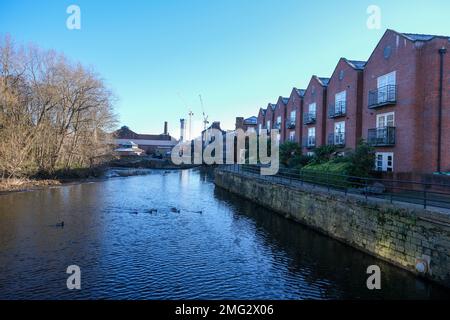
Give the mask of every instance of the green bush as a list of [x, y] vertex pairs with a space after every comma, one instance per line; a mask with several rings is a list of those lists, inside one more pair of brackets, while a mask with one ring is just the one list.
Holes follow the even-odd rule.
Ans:
[[332, 145], [323, 145], [325, 146], [321, 146], [314, 149], [314, 156], [312, 160], [312, 163], [318, 164], [325, 163], [331, 160], [332, 156], [336, 151], [337, 150], [336, 146]]
[[300, 171], [305, 181], [308, 181], [313, 183], [320, 184], [328, 185], [339, 188], [345, 188], [349, 186], [349, 184], [346, 176], [348, 175], [350, 168], [351, 164], [348, 162], [340, 162], [331, 161], [319, 164], [313, 163], [306, 166]]
[[367, 144], [364, 140], [360, 140], [355, 150], [351, 152], [345, 157], [350, 164], [348, 174], [352, 176], [359, 177], [370, 177], [374, 167], [375, 159], [375, 152], [374, 148]]
[[281, 164], [287, 167], [293, 167], [295, 164], [294, 159], [300, 157], [302, 152], [301, 148], [298, 143], [297, 143], [289, 141], [280, 145], [280, 151], [279, 155]]

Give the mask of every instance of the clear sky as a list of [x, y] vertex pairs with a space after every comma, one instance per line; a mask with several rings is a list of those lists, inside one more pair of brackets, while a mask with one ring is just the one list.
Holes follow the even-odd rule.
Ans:
[[[201, 109], [198, 95], [202, 94], [206, 112], [211, 120], [221, 121], [223, 129], [233, 129], [236, 116], [256, 116], [259, 108], [276, 101], [279, 95], [288, 96], [292, 87], [305, 88], [312, 74], [330, 76], [339, 58], [366, 60], [386, 29], [390, 28], [402, 32], [450, 35], [450, 0], [323, 0], [319, 1], [279, 0], [47, 0], [0, 0], [0, 34], [9, 33], [19, 44], [34, 43], [44, 48], [62, 51], [72, 59], [94, 67], [103, 77], [118, 97], [117, 110], [121, 123], [140, 133], [162, 133], [164, 120], [169, 121], [169, 132], [178, 138], [179, 118], [187, 118], [188, 111], [183, 98], [194, 113], [194, 127], [197, 134], [201, 127]], [[81, 30], [69, 30], [66, 26], [67, 6], [77, 4], [81, 10]], [[381, 30], [372, 30], [367, 27], [367, 7], [373, 4], [381, 8]]]

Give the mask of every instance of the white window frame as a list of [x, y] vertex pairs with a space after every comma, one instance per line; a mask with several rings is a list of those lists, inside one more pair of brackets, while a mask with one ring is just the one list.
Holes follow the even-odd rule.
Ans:
[[[376, 152], [375, 157], [375, 169], [376, 171], [387, 172], [393, 172], [394, 170], [394, 153], [392, 152]], [[381, 166], [379, 162], [379, 161], [381, 161]], [[391, 157], [391, 160], [388, 158]], [[381, 160], [379, 159], [381, 156]], [[390, 161], [390, 165], [389, 162], [389, 160]]]
[[[335, 108], [334, 112], [337, 113], [345, 113], [346, 111], [346, 90], [340, 92], [335, 94]], [[343, 102], [343, 104], [340, 103]]]
[[290, 121], [295, 123], [296, 121], [296, 110], [294, 110], [290, 112]]
[[267, 120], [266, 123], [266, 129], [271, 130], [271, 120]]
[[[381, 129], [379, 128], [392, 127], [390, 126], [395, 127], [395, 112], [387, 112], [389, 113], [384, 113], [376, 115], [376, 128]], [[391, 115], [393, 116], [392, 125], [388, 125], [387, 120], [389, 115]], [[384, 118], [385, 119], [383, 125], [384, 126], [380, 126], [380, 118]]]
[[310, 127], [312, 128], [308, 128], [307, 143], [308, 146], [312, 146], [315, 145], [316, 133], [315, 127]]
[[309, 114], [312, 114], [317, 115], [317, 105], [314, 101], [314, 103], [309, 104], [308, 108]]
[[345, 128], [346, 126], [345, 121], [340, 121], [342, 122], [335, 122], [334, 125], [334, 144], [339, 145], [344, 144], [345, 142]]
[[290, 131], [289, 136], [289, 141], [294, 142], [295, 140], [295, 131]]

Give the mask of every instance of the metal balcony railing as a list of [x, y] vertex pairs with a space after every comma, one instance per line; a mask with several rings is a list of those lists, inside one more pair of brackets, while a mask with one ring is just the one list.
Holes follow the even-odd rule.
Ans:
[[295, 120], [289, 119], [288, 119], [286, 123], [286, 127], [289, 129], [295, 129], [296, 125], [296, 124]]
[[382, 128], [369, 129], [368, 132], [368, 137], [367, 141], [369, 145], [376, 146], [394, 146], [396, 142], [396, 128], [394, 127], [384, 127]]
[[311, 149], [316, 147], [316, 137], [314, 136], [307, 136], [309, 137], [305, 137], [303, 141], [303, 146], [306, 148]]
[[345, 145], [345, 132], [341, 132], [343, 133], [332, 133], [328, 135], [328, 144], [340, 147], [344, 147]]
[[282, 125], [281, 122], [277, 122], [279, 123], [275, 123], [273, 127], [273, 129], [275, 129], [280, 130]]
[[329, 118], [334, 118], [341, 117], [346, 115], [346, 101], [340, 101], [334, 105], [329, 106], [329, 110], [328, 114]]
[[316, 121], [316, 113], [314, 112], [308, 112], [304, 114], [303, 120], [304, 118], [304, 124], [314, 124]]
[[370, 108], [375, 108], [383, 106], [396, 104], [397, 96], [397, 86], [395, 85], [388, 85], [379, 88], [375, 90], [369, 91], [368, 106]]

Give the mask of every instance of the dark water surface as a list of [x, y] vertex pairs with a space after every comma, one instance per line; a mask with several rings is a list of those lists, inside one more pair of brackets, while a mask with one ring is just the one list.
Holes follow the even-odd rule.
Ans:
[[[449, 291], [414, 277], [410, 274], [328, 238], [215, 187], [211, 176], [199, 170], [166, 173], [155, 171], [148, 175], [125, 178], [117, 178], [101, 182], [68, 186], [32, 192], [17, 193], [0, 196], [0, 299], [260, 299], [282, 299], [417, 298], [450, 298]], [[366, 268], [374, 263], [382, 268], [382, 290], [374, 292], [366, 288]], [[82, 290], [70, 292], [66, 286], [66, 267], [77, 264], [81, 268]], [[65, 221], [64, 229], [53, 226], [60, 221]], [[148, 213], [151, 208], [158, 208], [158, 213]], [[182, 209], [179, 213], [171, 211], [172, 207]]]

